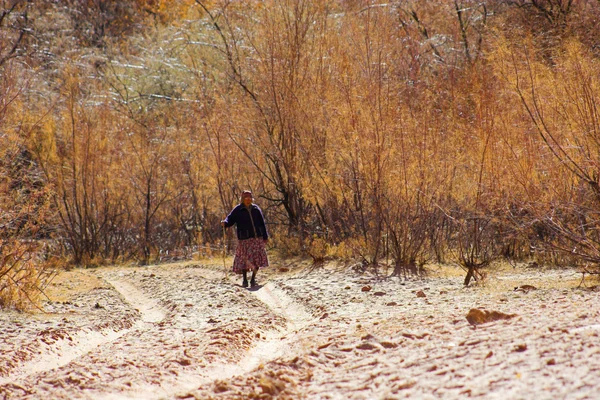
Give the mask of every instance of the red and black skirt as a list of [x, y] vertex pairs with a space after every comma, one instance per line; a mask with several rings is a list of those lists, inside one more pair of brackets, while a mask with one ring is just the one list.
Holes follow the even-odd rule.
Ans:
[[265, 246], [265, 241], [261, 238], [252, 238], [244, 240], [239, 240], [233, 264], [233, 272], [240, 274], [245, 270], [252, 271], [267, 267], [269, 265]]

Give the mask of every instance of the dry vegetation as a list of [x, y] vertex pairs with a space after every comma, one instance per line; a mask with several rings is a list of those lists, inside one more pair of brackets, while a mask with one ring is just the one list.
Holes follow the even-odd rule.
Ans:
[[396, 274], [419, 273], [426, 262], [453, 261], [467, 269], [465, 284], [478, 277], [478, 270], [499, 258], [581, 266], [594, 274], [600, 261], [600, 115], [599, 111], [600, 1], [572, 0], [342, 1], [276, 0], [258, 1], [146, 0], [110, 1], [1, 0], [0, 29], [0, 241], [0, 306], [14, 306], [43, 289], [49, 267], [59, 255], [69, 264], [87, 265], [134, 260], [145, 263], [209, 252], [223, 240], [219, 221], [232, 206], [242, 188], [253, 188], [267, 215], [276, 247], [289, 254], [308, 252], [317, 262], [331, 256], [360, 262], [365, 268], [388, 261]]

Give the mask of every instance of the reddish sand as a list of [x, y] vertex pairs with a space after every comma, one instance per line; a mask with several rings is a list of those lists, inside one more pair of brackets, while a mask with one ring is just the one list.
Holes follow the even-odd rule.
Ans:
[[[282, 270], [275, 266], [259, 273], [259, 288], [243, 289], [237, 276], [225, 276], [222, 266], [188, 262], [162, 266], [105, 268], [71, 271], [60, 276], [48, 294], [53, 300], [43, 305], [48, 314], [0, 312], [0, 393], [4, 398], [57, 399], [271, 399], [374, 399], [429, 398], [460, 399], [470, 397], [525, 399], [600, 398], [600, 299], [598, 287], [579, 286], [581, 276], [572, 271], [540, 270], [521, 268], [491, 272], [484, 285], [463, 288], [461, 275], [449, 276], [434, 269], [428, 278], [401, 279], [349, 272], [332, 266], [316, 268], [294, 265]], [[473, 326], [465, 318], [473, 307], [517, 316]], [[515, 287], [527, 284], [535, 287], [514, 291]]]

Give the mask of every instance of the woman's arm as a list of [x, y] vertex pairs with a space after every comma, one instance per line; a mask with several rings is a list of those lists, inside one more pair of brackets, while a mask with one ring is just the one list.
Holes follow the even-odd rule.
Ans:
[[236, 212], [238, 207], [236, 206], [227, 216], [222, 222], [221, 220], [221, 224], [226, 227], [230, 227], [237, 223], [237, 212]]

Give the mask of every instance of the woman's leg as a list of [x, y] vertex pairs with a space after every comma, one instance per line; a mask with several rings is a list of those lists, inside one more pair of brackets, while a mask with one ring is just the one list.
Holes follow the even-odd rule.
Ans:
[[242, 286], [244, 287], [248, 287], [247, 270], [243, 269], [245, 270], [242, 270], [243, 277], [243, 281]]
[[253, 270], [252, 273], [250, 284], [253, 287], [257, 285], [255, 280], [258, 269], [259, 268], [257, 268]]

